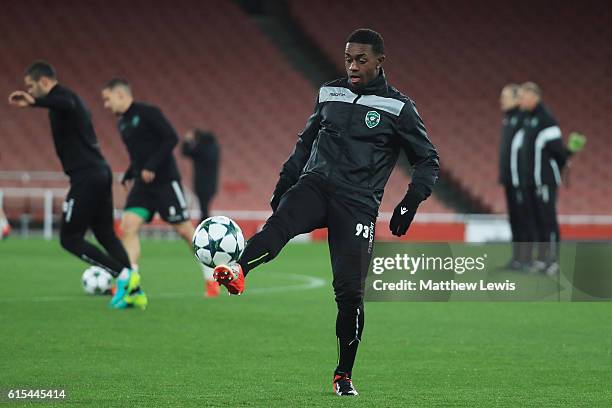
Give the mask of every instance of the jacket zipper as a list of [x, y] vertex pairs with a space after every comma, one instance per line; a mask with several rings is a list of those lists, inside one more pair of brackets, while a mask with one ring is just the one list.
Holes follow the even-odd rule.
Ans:
[[[352, 121], [353, 116], [356, 103], [359, 99], [360, 99], [361, 95], [359, 95], [352, 101], [351, 106], [351, 108], [349, 113], [346, 128], [346, 133], [347, 137], [350, 137], [350, 133]], [[343, 154], [344, 153], [342, 149], [341, 149], [335, 161], [332, 163], [329, 174], [330, 178], [335, 169], [336, 165], [340, 160]], [[344, 149], [344, 146], [341, 147]]]

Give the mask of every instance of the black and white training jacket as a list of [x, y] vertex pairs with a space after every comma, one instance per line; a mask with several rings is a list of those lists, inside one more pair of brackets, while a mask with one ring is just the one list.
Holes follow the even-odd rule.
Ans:
[[388, 84], [382, 70], [380, 75], [362, 88], [351, 87], [346, 77], [329, 82], [320, 88], [314, 111], [308, 120], [304, 130], [300, 133], [295, 149], [282, 168], [281, 177], [294, 184], [300, 176], [316, 174], [331, 184], [352, 192], [354, 197], [360, 200], [362, 204], [377, 208], [380, 204], [385, 186], [399, 155], [400, 149], [404, 151], [414, 170], [409, 188], [410, 193], [423, 200], [429, 196], [437, 179], [439, 170], [439, 159], [435, 148], [429, 140], [426, 130], [413, 101]]

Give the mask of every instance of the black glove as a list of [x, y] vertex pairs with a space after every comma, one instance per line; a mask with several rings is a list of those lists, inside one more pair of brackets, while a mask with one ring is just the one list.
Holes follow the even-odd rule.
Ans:
[[390, 223], [390, 229], [393, 235], [400, 237], [406, 233], [416, 213], [418, 206], [422, 200], [421, 196], [419, 193], [409, 190], [403, 199], [395, 208]]
[[285, 177], [281, 177], [275, 187], [270, 203], [272, 210], [275, 211], [278, 207], [282, 196], [295, 184]]

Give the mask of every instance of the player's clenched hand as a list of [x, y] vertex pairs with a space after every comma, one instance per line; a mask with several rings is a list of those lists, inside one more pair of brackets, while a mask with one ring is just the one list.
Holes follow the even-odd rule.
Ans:
[[26, 92], [22, 91], [13, 91], [9, 96], [8, 101], [10, 105], [18, 107], [27, 107], [35, 103], [35, 99], [31, 95]]
[[132, 187], [133, 181], [133, 174], [130, 167], [124, 174], [121, 180], [121, 185], [127, 190], [128, 190]]
[[410, 191], [406, 195], [399, 204], [395, 208], [390, 223], [390, 229], [392, 234], [399, 237], [405, 234], [410, 226], [416, 213], [419, 204], [421, 200], [418, 194]]
[[280, 201], [282, 197], [288, 189], [292, 187], [293, 183], [285, 177], [281, 177], [276, 185], [275, 189], [272, 196], [270, 203], [272, 209], [274, 212], [278, 208]]
[[122, 186], [127, 190], [130, 190], [133, 184], [133, 179], [123, 179], [121, 182]]
[[142, 170], [141, 175], [142, 180], [147, 184], [152, 183], [155, 177], [155, 172], [151, 171], [144, 169], [146, 170]]

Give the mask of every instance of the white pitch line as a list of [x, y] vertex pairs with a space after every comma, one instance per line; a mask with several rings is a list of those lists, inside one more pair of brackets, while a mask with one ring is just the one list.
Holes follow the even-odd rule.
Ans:
[[[273, 287], [255, 288], [249, 289], [246, 295], [255, 294], [262, 294], [289, 291], [298, 291], [315, 289], [323, 286], [327, 283], [324, 279], [298, 274], [282, 273], [283, 276], [292, 278], [304, 282], [296, 285], [289, 285]], [[82, 294], [77, 295], [53, 296], [17, 297], [0, 298], [0, 303], [35, 302], [55, 302], [81, 300], [90, 296]], [[174, 292], [168, 293], [163, 293], [151, 294], [147, 297], [154, 299], [159, 298], [177, 298], [189, 296], [196, 296], [201, 297], [202, 293], [184, 292]], [[273, 272], [263, 272], [266, 274], [278, 274]]]

